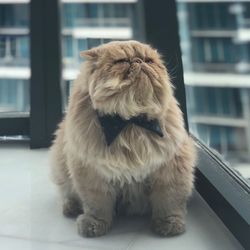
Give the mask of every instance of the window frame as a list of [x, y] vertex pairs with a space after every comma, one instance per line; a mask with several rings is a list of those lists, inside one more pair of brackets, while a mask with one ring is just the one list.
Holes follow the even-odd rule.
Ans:
[[31, 109], [30, 114], [30, 147], [32, 148], [49, 147], [53, 138], [54, 131], [62, 117], [62, 98], [61, 94], [62, 74], [61, 27], [61, 0], [31, 0], [30, 5], [30, 16], [31, 62], [31, 68], [30, 105]]
[[[190, 135], [194, 138], [198, 152], [198, 161], [197, 165], [195, 187], [200, 194], [221, 220], [237, 239], [245, 249], [250, 249], [250, 188], [246, 181], [237, 174], [225, 164], [219, 156], [192, 135]], [[155, 1], [145, 0], [139, 0], [138, 5], [139, 16], [141, 16], [141, 28], [142, 32], [140, 40], [150, 43], [159, 50], [163, 57], [170, 72], [174, 69], [174, 77], [172, 77], [172, 82], [175, 88], [175, 94], [182, 110], [187, 131], [188, 131], [188, 115], [186, 105], [186, 101], [185, 86], [183, 76], [183, 69], [181, 55], [179, 33], [177, 15], [176, 0], [158, 0], [156, 5]]]
[[29, 135], [29, 118], [27, 117], [1, 117], [0, 120], [0, 136], [5, 136], [22, 135]]

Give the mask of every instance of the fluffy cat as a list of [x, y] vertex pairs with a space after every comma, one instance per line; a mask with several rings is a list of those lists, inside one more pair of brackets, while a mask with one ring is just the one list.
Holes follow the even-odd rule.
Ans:
[[[111, 227], [115, 212], [115, 206], [120, 211], [131, 214], [141, 214], [150, 212], [152, 219], [151, 227], [154, 232], [163, 236], [177, 235], [185, 231], [186, 203], [192, 192], [193, 186], [193, 175], [196, 157], [195, 144], [184, 129], [182, 113], [174, 96], [170, 78], [159, 54], [148, 45], [133, 41], [116, 41], [80, 53], [86, 60], [83, 64], [79, 75], [75, 81], [69, 103], [68, 112], [58, 128], [54, 142], [51, 148], [51, 167], [53, 180], [58, 186], [62, 195], [63, 203], [63, 212], [65, 216], [77, 216], [77, 225], [79, 234], [83, 236], [92, 237], [104, 235]], [[108, 146], [97, 113], [101, 116], [110, 115], [118, 115], [125, 120], [144, 114], [149, 121], [154, 119], [158, 121], [162, 131], [163, 137], [135, 124], [128, 124], [119, 134], [111, 144]]]

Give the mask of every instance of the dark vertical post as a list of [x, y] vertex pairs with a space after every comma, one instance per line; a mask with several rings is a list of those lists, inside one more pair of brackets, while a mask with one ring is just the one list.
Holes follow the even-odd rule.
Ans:
[[61, 52], [60, 5], [59, 0], [31, 0], [30, 7], [30, 27], [31, 61], [31, 101], [30, 124], [30, 142], [31, 148], [45, 147], [49, 146], [55, 129], [57, 124], [61, 118], [62, 114], [61, 96], [61, 92], [60, 88], [61, 84]]
[[188, 126], [186, 104], [185, 88], [183, 76], [183, 70], [181, 57], [180, 42], [178, 31], [178, 26], [176, 5], [175, 0], [159, 0], [155, 1], [149, 0], [139, 0], [137, 4], [138, 16], [140, 16], [141, 22], [143, 26], [141, 28], [144, 34], [142, 36], [141, 40], [150, 44], [156, 48], [162, 54], [167, 66], [169, 72], [171, 76], [172, 82], [175, 87], [175, 94], [181, 106], [184, 117], [186, 128], [188, 131]]

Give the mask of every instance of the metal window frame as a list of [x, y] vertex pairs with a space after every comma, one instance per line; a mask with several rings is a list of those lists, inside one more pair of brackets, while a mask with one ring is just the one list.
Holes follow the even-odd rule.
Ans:
[[29, 118], [27, 117], [0, 117], [0, 136], [5, 136], [22, 135], [29, 135]]
[[[226, 226], [238, 240], [245, 249], [250, 249], [250, 189], [246, 182], [235, 172], [226, 165], [217, 155], [194, 137], [197, 146], [199, 158], [196, 174], [196, 188], [201, 195]], [[141, 40], [151, 44], [159, 50], [166, 62], [170, 75], [174, 70], [174, 76], [172, 73], [172, 82], [176, 89], [175, 94], [180, 104], [184, 117], [187, 130], [188, 129], [185, 88], [183, 76], [183, 70], [181, 57], [180, 42], [178, 31], [178, 25], [176, 5], [176, 0], [159, 0], [155, 2], [151, 0], [139, 0], [138, 5], [139, 16], [141, 17]]]
[[31, 84], [30, 88], [31, 94], [30, 133], [30, 144], [31, 148], [49, 147], [56, 127], [62, 116], [61, 83], [62, 79], [61, 50], [61, 17], [60, 15], [61, 9], [59, 0], [31, 0], [30, 5], [30, 11], [31, 57]]

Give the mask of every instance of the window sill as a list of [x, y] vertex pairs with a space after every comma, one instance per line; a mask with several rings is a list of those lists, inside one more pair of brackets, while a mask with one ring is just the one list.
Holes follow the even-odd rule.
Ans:
[[3, 249], [29, 249], [32, 244], [32, 249], [46, 249], [50, 248], [57, 249], [90, 249], [176, 249], [201, 249], [211, 250], [218, 249], [223, 250], [238, 249], [243, 249], [238, 242], [227, 229], [215, 214], [197, 192], [195, 192], [189, 204], [187, 223], [187, 232], [182, 236], [164, 239], [156, 236], [151, 233], [149, 229], [149, 220], [146, 218], [118, 218], [115, 223], [111, 232], [106, 236], [95, 239], [87, 239], [79, 237], [77, 234], [74, 220], [67, 219], [62, 216], [59, 198], [55, 187], [48, 179], [48, 150], [44, 149], [36, 150], [30, 150], [27, 145], [7, 144], [0, 145], [1, 155], [0, 161], [1, 169], [0, 181], [1, 183], [2, 199], [0, 205], [0, 222], [1, 226], [0, 231], [0, 244]]
[[249, 183], [235, 171], [225, 164], [218, 154], [208, 148], [198, 140], [194, 138], [196, 140], [199, 156], [198, 164], [196, 174], [196, 188], [201, 195], [215, 212], [227, 227], [247, 250], [250, 246], [249, 236], [250, 230], [250, 190]]

